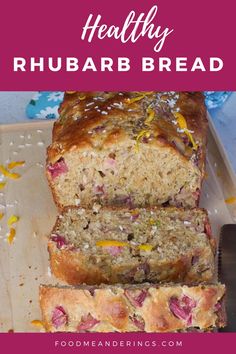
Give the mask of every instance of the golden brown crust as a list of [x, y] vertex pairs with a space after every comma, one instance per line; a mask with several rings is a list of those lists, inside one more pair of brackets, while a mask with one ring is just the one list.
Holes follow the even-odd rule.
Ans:
[[50, 264], [52, 273], [58, 278], [68, 283], [68, 284], [75, 285], [85, 283], [90, 285], [95, 284], [107, 283], [108, 281], [102, 273], [102, 270], [94, 265], [90, 265], [87, 263], [88, 259], [84, 255], [73, 250], [66, 249], [58, 250], [56, 246], [55, 242], [49, 241], [48, 245], [48, 249], [50, 257]]
[[59, 331], [76, 332], [84, 331], [97, 332], [131, 332], [135, 331], [156, 332], [171, 332], [185, 330], [189, 328], [198, 328], [202, 330], [217, 326], [221, 327], [225, 325], [225, 319], [223, 318], [224, 308], [222, 302], [225, 292], [225, 286], [220, 284], [212, 285], [201, 285], [189, 287], [185, 285], [172, 285], [168, 284], [160, 286], [146, 284], [133, 287], [129, 285], [104, 286], [100, 287], [88, 287], [84, 286], [75, 288], [40, 286], [40, 304], [43, 317], [43, 321], [47, 330], [53, 332]]
[[[125, 139], [134, 139], [140, 131], [146, 129], [150, 131], [153, 136], [150, 140], [150, 144], [172, 146], [180, 153], [190, 159], [195, 153], [189, 146], [189, 141], [185, 133], [180, 130], [173, 112], [178, 112], [182, 114], [186, 121], [188, 130], [192, 132], [192, 135], [198, 146], [197, 161], [201, 170], [204, 159], [206, 140], [207, 120], [203, 94], [199, 92], [168, 92], [164, 93], [158, 92], [105, 92], [77, 92], [73, 94], [65, 94], [64, 100], [60, 107], [60, 119], [54, 124], [53, 133], [53, 141], [48, 150], [48, 163], [53, 163], [69, 151], [75, 150], [93, 149], [99, 145], [99, 149], [104, 149]], [[150, 124], [144, 124], [147, 117], [147, 109], [152, 104], [156, 117]], [[101, 138], [101, 134], [91, 134], [91, 130], [106, 125], [106, 131]], [[131, 99], [138, 97], [144, 98], [136, 101]], [[177, 145], [182, 145], [181, 149], [177, 149]]]

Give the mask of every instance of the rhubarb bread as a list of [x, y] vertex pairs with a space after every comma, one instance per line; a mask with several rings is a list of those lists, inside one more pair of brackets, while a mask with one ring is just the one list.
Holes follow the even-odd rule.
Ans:
[[140, 283], [145, 281], [154, 282], [167, 281], [193, 283], [212, 280], [214, 273], [214, 240], [212, 236], [206, 211], [199, 209], [186, 210], [173, 207], [159, 208], [158, 207], [133, 209], [104, 207], [87, 210], [75, 207], [67, 207], [57, 219], [48, 244], [52, 272], [56, 277], [73, 285], [84, 283], [88, 284], [113, 283]]
[[40, 286], [40, 304], [42, 312], [43, 323], [47, 331], [54, 332], [131, 332], [139, 331], [146, 332], [168, 332], [185, 331], [191, 329], [207, 330], [213, 327], [223, 327], [226, 321], [223, 300], [225, 289], [224, 285], [219, 284], [213, 285], [199, 285], [193, 286], [166, 284], [160, 286], [148, 284], [140, 285], [123, 285], [93, 287], [84, 285], [76, 288], [68, 287], [62, 287]]
[[60, 208], [70, 205], [80, 205], [84, 207], [91, 207], [95, 202], [104, 205], [112, 205], [143, 206], [168, 204], [177, 206], [192, 207], [197, 206], [199, 198], [201, 183], [204, 173], [204, 166], [206, 143], [207, 120], [203, 94], [199, 92], [77, 92], [66, 94], [60, 108], [60, 119], [54, 123], [52, 142], [47, 151], [47, 177], [57, 204]]

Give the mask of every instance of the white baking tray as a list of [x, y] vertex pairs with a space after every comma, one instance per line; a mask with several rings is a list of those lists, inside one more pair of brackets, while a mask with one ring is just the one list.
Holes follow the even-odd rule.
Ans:
[[[46, 237], [49, 233], [54, 223], [57, 212], [45, 177], [44, 170], [46, 147], [51, 140], [52, 121], [34, 122], [0, 126], [0, 163], [6, 164], [10, 161], [25, 160], [25, 167], [18, 167], [14, 170], [23, 176], [17, 180], [7, 180], [7, 184], [0, 192], [0, 212], [6, 214], [0, 223], [0, 332], [6, 332], [12, 329], [16, 332], [35, 332], [39, 330], [31, 324], [32, 320], [41, 318], [38, 300], [38, 288], [40, 283], [56, 283], [55, 279], [51, 276], [49, 267]], [[227, 206], [224, 201], [226, 197], [236, 195], [236, 192], [229, 167], [222, 157], [220, 146], [216, 141], [217, 137], [210, 132], [208, 142], [207, 165], [207, 176], [204, 182], [200, 205], [208, 210], [214, 234], [218, 237], [220, 228], [223, 224], [235, 222], [236, 218], [235, 205]], [[8, 232], [7, 219], [14, 214], [21, 218], [16, 225], [16, 235], [14, 243], [9, 245], [6, 238]]]

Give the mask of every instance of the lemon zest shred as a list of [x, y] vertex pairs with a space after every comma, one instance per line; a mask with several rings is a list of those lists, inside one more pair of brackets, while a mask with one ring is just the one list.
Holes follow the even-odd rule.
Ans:
[[0, 213], [0, 221], [4, 216], [4, 214], [2, 213]]
[[15, 215], [11, 215], [8, 220], [7, 223], [10, 228], [13, 224], [14, 224], [19, 221], [19, 217]]
[[12, 178], [13, 179], [17, 179], [21, 177], [21, 175], [17, 173], [12, 173], [7, 170], [3, 165], [0, 165], [0, 173], [1, 173], [6, 177]]
[[193, 148], [193, 150], [197, 150], [198, 147], [193, 138], [191, 133], [189, 131], [185, 131], [185, 133], [189, 138], [192, 144]]
[[149, 244], [142, 244], [138, 246], [139, 249], [144, 251], [148, 251], [147, 252], [152, 250], [153, 248], [153, 246]]
[[151, 125], [150, 124], [155, 117], [155, 112], [152, 108], [152, 107], [149, 106], [147, 109], [147, 113], [148, 115], [144, 123], [147, 125]]
[[142, 95], [138, 96], [130, 98], [127, 99], [127, 103], [130, 104], [134, 103], [141, 100], [145, 97], [145, 95]]
[[7, 165], [8, 170], [9, 169], [10, 170], [18, 166], [23, 166], [25, 163], [25, 161], [13, 161], [11, 162]]
[[45, 328], [45, 326], [43, 322], [44, 321], [38, 320], [32, 320], [31, 323], [32, 325], [37, 327], [44, 328]]
[[141, 95], [146, 95], [146, 96], [150, 95], [154, 93], [154, 91], [134, 91], [133, 93], [138, 95], [143, 94]]
[[9, 244], [13, 244], [11, 243], [13, 242], [15, 238], [16, 230], [14, 228], [10, 228], [9, 235], [8, 233], [7, 240]]
[[158, 226], [158, 228], [161, 224], [160, 220], [155, 220], [152, 218], [149, 219], [149, 224], [153, 226]]
[[101, 240], [96, 242], [96, 246], [103, 247], [114, 247], [112, 246], [119, 247], [124, 247], [129, 245], [127, 244], [129, 243], [120, 241], [112, 240]]
[[0, 182], [0, 190], [3, 189], [6, 184], [6, 182]]
[[184, 130], [189, 128], [186, 127], [188, 126], [187, 125], [186, 121], [184, 117], [181, 113], [177, 112], [174, 112], [174, 115], [177, 121], [180, 128]]
[[85, 94], [84, 96], [79, 96], [80, 101], [87, 99], [86, 98]]
[[236, 197], [230, 197], [226, 199], [225, 198], [225, 203], [230, 204], [236, 203]]
[[66, 91], [67, 94], [72, 94], [76, 93], [76, 91]]
[[155, 220], [152, 218], [149, 219], [149, 224], [151, 225], [155, 225]]
[[194, 140], [192, 135], [189, 131], [187, 125], [187, 123], [184, 117], [181, 113], [177, 112], [174, 112], [174, 115], [181, 130], [182, 129], [184, 132], [188, 137], [193, 147], [193, 150], [197, 150], [197, 146], [198, 147]]
[[139, 210], [137, 209], [135, 209], [131, 211], [131, 215], [134, 216], [139, 215]]
[[133, 92], [138, 95], [137, 96], [125, 99], [127, 100], [125, 101], [129, 104], [131, 104], [138, 101], [142, 100], [142, 99], [146, 97], [144, 96], [148, 96], [154, 93], [154, 91], [149, 91], [151, 92], [147, 91], [147, 92], [142, 91], [140, 92]]
[[147, 91], [143, 92], [145, 96], [146, 94], [146, 96], [154, 94], [154, 91], [148, 91], [146, 92]]
[[139, 147], [140, 139], [143, 137], [149, 138], [151, 134], [149, 130], [144, 130], [140, 131], [136, 138], [135, 151], [137, 152], [139, 151]]

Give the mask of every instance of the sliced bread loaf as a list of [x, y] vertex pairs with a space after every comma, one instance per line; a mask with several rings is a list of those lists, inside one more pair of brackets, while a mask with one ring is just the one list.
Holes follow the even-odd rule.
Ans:
[[114, 205], [143, 206], [169, 204], [177, 206], [194, 207], [198, 204], [201, 182], [204, 174], [207, 122], [203, 94], [198, 92], [77, 92], [73, 94], [66, 94], [60, 109], [60, 118], [54, 125], [52, 142], [47, 151], [47, 177], [57, 204], [60, 208], [70, 205], [80, 205], [84, 207], [91, 207], [95, 202], [104, 205]]
[[210, 281], [214, 275], [214, 240], [211, 235], [208, 217], [206, 211], [202, 209], [185, 210], [172, 207], [164, 208], [143, 208], [131, 210], [127, 208], [112, 208], [104, 207], [92, 210], [68, 206], [58, 218], [51, 234], [48, 246], [52, 271], [56, 277], [73, 285], [84, 283], [90, 284], [111, 283], [140, 283], [146, 281], [150, 282], [171, 281], [177, 282], [184, 281], [188, 283], [204, 281]]
[[81, 286], [77, 288], [40, 286], [40, 303], [42, 312], [43, 322], [47, 331], [54, 332], [130, 332], [138, 331], [145, 332], [168, 332], [185, 331], [193, 328], [203, 330], [209, 329], [213, 327], [223, 327], [226, 321], [225, 316], [224, 306], [222, 302], [225, 292], [225, 286], [220, 284], [191, 286], [166, 284], [159, 286], [147, 284], [133, 286], [129, 285], [103, 286], [97, 287]]

